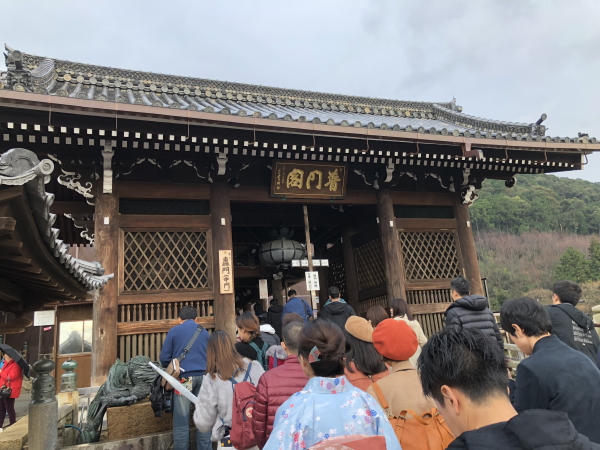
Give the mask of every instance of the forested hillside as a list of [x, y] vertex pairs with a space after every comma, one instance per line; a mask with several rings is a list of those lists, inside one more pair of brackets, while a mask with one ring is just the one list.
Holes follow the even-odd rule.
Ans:
[[597, 240], [600, 233], [600, 183], [562, 178], [551, 175], [517, 176], [517, 184], [512, 188], [506, 188], [503, 181], [485, 180], [483, 189], [479, 190], [480, 198], [470, 208], [482, 276], [488, 278], [491, 304], [496, 311], [506, 299], [527, 295], [548, 304], [551, 300], [551, 287], [554, 281], [564, 278], [572, 279], [582, 284], [586, 301], [582, 306], [588, 313], [592, 305], [600, 304], [600, 244]]
[[520, 234], [529, 231], [558, 231], [585, 235], [600, 232], [600, 184], [577, 179], [560, 178], [553, 175], [516, 175], [517, 183], [513, 188], [506, 188], [502, 180], [486, 180], [479, 192], [480, 198], [470, 208], [472, 221], [476, 231], [500, 231], [516, 234]]

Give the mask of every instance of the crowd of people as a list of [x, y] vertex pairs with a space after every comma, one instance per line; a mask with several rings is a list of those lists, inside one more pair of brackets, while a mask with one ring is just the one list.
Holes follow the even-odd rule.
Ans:
[[[320, 443], [355, 435], [379, 437], [373, 449], [528, 449], [600, 449], [600, 372], [598, 364], [600, 342], [592, 320], [576, 308], [582, 290], [573, 281], [558, 281], [553, 288], [553, 305], [546, 307], [530, 297], [509, 300], [502, 304], [499, 326], [484, 296], [472, 295], [468, 279], [457, 277], [449, 285], [454, 302], [447, 308], [445, 328], [428, 339], [404, 299], [394, 299], [389, 310], [375, 305], [362, 318], [341, 298], [338, 287], [329, 288], [329, 299], [315, 320], [308, 304], [291, 289], [285, 306], [273, 300], [267, 312], [261, 308], [243, 312], [236, 318], [237, 343], [225, 331], [217, 330], [210, 334], [195, 323], [196, 311], [188, 305], [180, 310], [180, 325], [170, 331], [160, 356], [163, 366], [178, 357], [183, 385], [197, 395], [194, 413], [197, 449], [210, 449], [215, 441], [226, 447], [243, 432], [245, 445], [237, 450], [252, 448], [271, 450], [308, 449]], [[191, 402], [177, 394], [173, 410], [174, 450], [188, 450]], [[501, 328], [527, 357], [519, 363], [515, 380], [508, 370]], [[254, 393], [249, 401], [240, 407], [236, 394], [241, 387]]]

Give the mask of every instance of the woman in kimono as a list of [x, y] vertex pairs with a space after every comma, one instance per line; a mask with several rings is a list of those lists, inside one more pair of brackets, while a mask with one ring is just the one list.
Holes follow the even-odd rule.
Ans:
[[304, 389], [290, 397], [278, 410], [275, 418], [274, 427], [269, 439], [263, 450], [303, 450], [331, 437], [355, 434], [361, 434], [370, 436], [381, 435], [385, 437], [387, 450], [400, 450], [400, 444], [384, 412], [373, 398], [360, 389], [353, 387], [344, 375], [345, 338], [339, 327], [327, 320], [320, 319], [306, 324], [299, 335], [298, 354], [301, 365], [309, 380]]

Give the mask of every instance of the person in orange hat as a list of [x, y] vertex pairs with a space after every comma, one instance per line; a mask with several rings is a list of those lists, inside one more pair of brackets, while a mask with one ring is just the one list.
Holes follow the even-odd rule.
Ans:
[[356, 387], [364, 391], [375, 382], [385, 377], [390, 373], [381, 356], [374, 347], [372, 341], [373, 328], [370, 321], [358, 316], [352, 316], [347, 319], [345, 326], [346, 333], [345, 374], [346, 378]]
[[405, 410], [412, 410], [419, 415], [436, 407], [433, 399], [425, 396], [422, 389], [419, 378], [414, 366], [409, 362], [409, 358], [414, 354], [419, 344], [416, 334], [406, 322], [392, 319], [386, 319], [379, 324], [372, 333], [372, 339], [376, 350], [391, 368], [391, 374], [378, 381], [367, 389], [367, 393], [374, 397], [382, 407], [386, 402], [389, 406], [389, 413], [397, 417]]

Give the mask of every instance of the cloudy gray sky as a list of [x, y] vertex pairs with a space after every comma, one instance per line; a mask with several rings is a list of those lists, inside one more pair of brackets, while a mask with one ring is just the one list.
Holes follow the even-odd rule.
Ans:
[[[533, 122], [546, 112], [549, 136], [575, 136], [581, 131], [600, 138], [600, 0], [403, 0], [203, 1], [105, 0], [101, 1], [31, 0], [0, 0], [1, 21], [0, 38], [11, 46], [28, 53], [81, 62], [157, 72], [309, 90], [407, 100], [448, 101], [454, 96], [467, 114], [498, 120]], [[600, 154], [592, 156], [585, 171], [569, 172], [568, 176], [600, 182]]]

